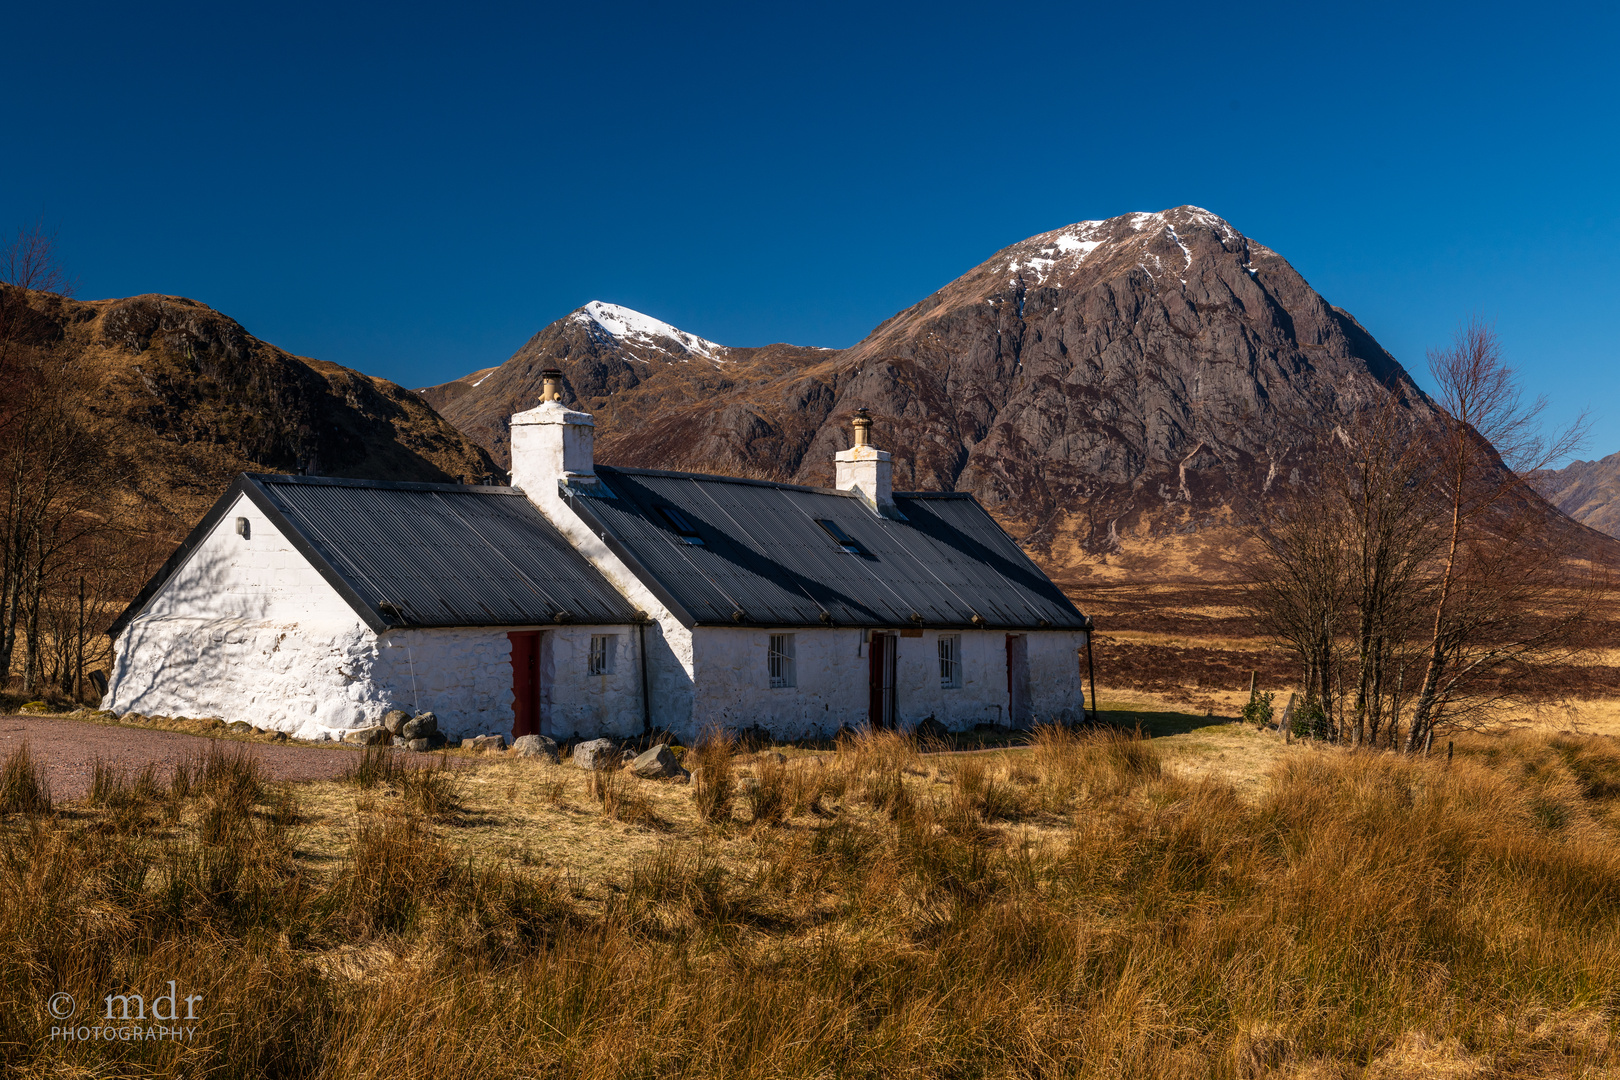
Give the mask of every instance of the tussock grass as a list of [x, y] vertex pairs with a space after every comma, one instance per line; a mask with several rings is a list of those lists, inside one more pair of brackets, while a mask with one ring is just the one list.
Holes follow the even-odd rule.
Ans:
[[[1607, 740], [1529, 735], [1460, 741], [1452, 762], [1303, 749], [1279, 762], [1259, 798], [1166, 764], [1155, 743], [1130, 734], [1038, 731], [1028, 751], [927, 757], [893, 735], [844, 740], [830, 752], [738, 755], [720, 739], [694, 751], [700, 770], [730, 783], [723, 816], [714, 795], [537, 763], [503, 763], [485, 780], [458, 783], [458, 812], [436, 818], [398, 776], [357, 789], [351, 782], [340, 857], [321, 870], [300, 855], [309, 817], [292, 790], [268, 785], [239, 764], [197, 762], [183, 796], [111, 774], [80, 810], [7, 818], [0, 830], [0, 1064], [11, 1074], [311, 1076], [859, 1076], [1294, 1077], [1597, 1076], [1620, 1066], [1612, 1037], [1620, 984], [1620, 757]], [[62, 988], [84, 1000], [177, 977], [210, 1002], [197, 1044], [56, 1045], [40, 1038], [40, 1002]], [[473, 845], [482, 820], [515, 803], [637, 851], [624, 871], [587, 882]], [[174, 820], [147, 817], [123, 835], [99, 829], [122, 801], [177, 804]], [[633, 798], [659, 806], [661, 830], [624, 820]]]
[[31, 753], [27, 743], [23, 742], [6, 759], [0, 770], [0, 814], [48, 814], [53, 807], [49, 787]]

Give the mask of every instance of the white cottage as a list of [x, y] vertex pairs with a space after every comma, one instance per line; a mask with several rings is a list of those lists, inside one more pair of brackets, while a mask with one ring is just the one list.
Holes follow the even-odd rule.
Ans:
[[112, 628], [118, 654], [105, 705], [113, 711], [237, 717], [306, 737], [329, 737], [378, 721], [387, 709], [434, 710], [448, 734], [635, 735], [662, 728], [688, 739], [706, 728], [762, 728], [780, 738], [826, 737], [844, 726], [910, 728], [930, 718], [952, 730], [1074, 720], [1083, 713], [1082, 668], [1088, 622], [969, 494], [892, 492], [889, 455], [869, 445], [869, 419], [855, 419], [855, 446], [837, 455], [835, 490], [708, 475], [594, 465], [591, 416], [560, 404], [560, 373], [549, 373], [542, 405], [512, 417], [513, 488], [498, 488], [267, 476], [242, 476]]

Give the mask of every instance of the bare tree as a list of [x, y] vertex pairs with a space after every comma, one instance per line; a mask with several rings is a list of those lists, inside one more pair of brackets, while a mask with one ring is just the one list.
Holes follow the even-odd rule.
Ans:
[[1431, 351], [1429, 361], [1443, 410], [1435, 479], [1445, 507], [1442, 561], [1437, 573], [1424, 673], [1404, 747], [1409, 753], [1425, 746], [1448, 709], [1455, 710], [1469, 681], [1501, 664], [1526, 661], [1539, 651], [1560, 646], [1581, 621], [1582, 605], [1556, 612], [1550, 619], [1530, 620], [1535, 608], [1555, 602], [1559, 592], [1581, 584], [1570, 577], [1572, 552], [1559, 542], [1560, 528], [1524, 479], [1573, 453], [1586, 438], [1585, 417], [1549, 438], [1541, 429], [1546, 400], [1525, 401], [1492, 328], [1476, 318], [1462, 325], [1449, 349]]
[[78, 610], [79, 580], [87, 582], [83, 617], [72, 619], [74, 690], [83, 690], [77, 671], [86, 636], [106, 626], [103, 615], [110, 602], [106, 590], [110, 582], [127, 595], [130, 586], [115, 571], [149, 545], [113, 513], [108, 496], [126, 478], [128, 472], [89, 415], [89, 404], [98, 392], [72, 350], [62, 344], [58, 308], [70, 283], [55, 259], [53, 238], [37, 227], [20, 231], [10, 246], [0, 252], [0, 484], [0, 682], [10, 677], [21, 644], [23, 689], [30, 695], [41, 690], [47, 678], [66, 690], [63, 654], [67, 604]]
[[1421, 437], [1420, 421], [1393, 392], [1381, 403], [1350, 416], [1341, 430], [1342, 452], [1333, 452], [1324, 466], [1325, 490], [1333, 509], [1329, 522], [1343, 531], [1348, 551], [1348, 599], [1355, 612], [1357, 681], [1354, 706], [1345, 735], [1353, 744], [1376, 743], [1387, 720], [1392, 732], [1398, 721], [1405, 651], [1424, 604], [1423, 572], [1435, 552], [1437, 508], [1432, 489], [1433, 457]]

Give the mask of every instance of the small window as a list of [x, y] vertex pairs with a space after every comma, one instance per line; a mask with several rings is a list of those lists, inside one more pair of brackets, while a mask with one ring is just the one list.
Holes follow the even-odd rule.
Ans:
[[835, 522], [827, 519], [815, 519], [817, 524], [833, 538], [844, 552], [852, 554], [865, 554], [864, 550], [858, 542], [847, 534], [844, 529]]
[[943, 689], [961, 688], [961, 652], [960, 635], [941, 635], [938, 640], [938, 649], [940, 684]]
[[250, 520], [245, 517], [237, 517], [235, 521], [235, 530], [238, 535], [245, 539], [250, 539], [251, 533], [251, 527]]
[[656, 509], [665, 522], [685, 543], [693, 545], [700, 545], [704, 542], [698, 535], [695, 529], [679, 510], [669, 506], [660, 506]]
[[592, 635], [588, 663], [588, 674], [594, 676], [607, 674], [613, 672], [616, 635]]
[[788, 688], [796, 686], [795, 652], [794, 634], [772, 634], [769, 641], [768, 664], [769, 684], [771, 688]]

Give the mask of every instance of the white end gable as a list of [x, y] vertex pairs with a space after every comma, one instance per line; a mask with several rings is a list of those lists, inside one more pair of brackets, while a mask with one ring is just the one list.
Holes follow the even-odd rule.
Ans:
[[[238, 620], [364, 627], [355, 611], [263, 512], [243, 493], [137, 616], [137, 620], [175, 619]], [[238, 533], [238, 519], [247, 520], [247, 537]]]

